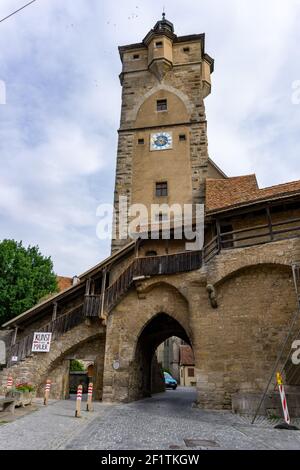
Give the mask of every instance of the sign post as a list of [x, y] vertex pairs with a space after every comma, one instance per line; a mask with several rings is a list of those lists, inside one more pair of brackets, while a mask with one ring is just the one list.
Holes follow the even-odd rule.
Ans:
[[36, 332], [35, 331], [32, 346], [32, 352], [34, 352], [45, 353], [50, 352], [51, 341], [52, 337], [52, 333]]

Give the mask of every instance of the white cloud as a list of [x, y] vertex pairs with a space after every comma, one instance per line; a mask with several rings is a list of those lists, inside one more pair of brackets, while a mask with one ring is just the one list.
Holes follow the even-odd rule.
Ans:
[[[121, 90], [118, 78], [121, 67], [117, 46], [141, 41], [161, 14], [161, 6], [147, 0], [135, 0], [107, 2], [96, 0], [40, 0], [0, 25], [0, 79], [6, 82], [7, 104], [0, 107], [0, 237], [22, 238], [25, 243], [38, 244], [44, 253], [53, 257], [57, 273], [73, 275], [85, 270], [109, 253], [109, 242], [100, 242], [96, 237], [96, 208], [100, 202], [112, 202]], [[298, 29], [300, 0], [255, 0], [248, 2], [237, 0], [185, 0], [164, 0], [167, 16], [173, 22], [178, 35], [206, 32], [206, 50], [216, 61], [212, 94], [206, 101], [210, 156], [230, 175], [256, 172], [261, 185], [272, 184], [299, 178], [299, 124], [300, 107], [292, 104], [292, 83], [300, 79], [299, 53], [300, 33]], [[0, 0], [0, 18], [23, 5], [22, 0]]]

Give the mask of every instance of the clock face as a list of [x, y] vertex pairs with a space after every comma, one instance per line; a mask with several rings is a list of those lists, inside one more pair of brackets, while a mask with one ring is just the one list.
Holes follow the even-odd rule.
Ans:
[[151, 149], [152, 151], [172, 149], [172, 133], [164, 132], [159, 132], [161, 133], [152, 134], [151, 137], [150, 141]]

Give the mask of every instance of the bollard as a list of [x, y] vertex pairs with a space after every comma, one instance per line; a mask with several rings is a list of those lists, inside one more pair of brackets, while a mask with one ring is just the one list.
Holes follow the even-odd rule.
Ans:
[[7, 390], [11, 390], [13, 385], [13, 378], [12, 376], [8, 376], [7, 381]]
[[48, 402], [50, 394], [51, 384], [51, 380], [49, 379], [47, 379], [45, 387], [44, 401], [44, 405], [47, 406], [48, 404]]
[[277, 373], [277, 382], [279, 389], [281, 400], [284, 416], [285, 421], [289, 426], [290, 424], [290, 418], [288, 409], [287, 402], [284, 389], [283, 381], [282, 377], [280, 373]]
[[83, 389], [82, 385], [79, 385], [77, 389], [76, 409], [75, 413], [75, 417], [79, 418], [80, 416], [81, 418], [81, 407], [82, 393], [82, 389]]
[[87, 408], [87, 411], [93, 411], [92, 397], [93, 395], [93, 383], [89, 383], [88, 390]]

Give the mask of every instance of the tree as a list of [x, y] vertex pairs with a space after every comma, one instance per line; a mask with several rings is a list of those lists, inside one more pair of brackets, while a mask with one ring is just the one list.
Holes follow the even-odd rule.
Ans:
[[42, 297], [58, 291], [56, 276], [53, 270], [53, 264], [51, 258], [42, 256], [38, 246], [29, 246], [25, 248], [22, 243], [14, 240], [3, 240], [0, 244], [0, 325], [17, 316], [34, 306]]
[[79, 360], [73, 359], [75, 360], [71, 360], [70, 367], [70, 371], [75, 372], [83, 372], [85, 371], [85, 367], [83, 363]]

